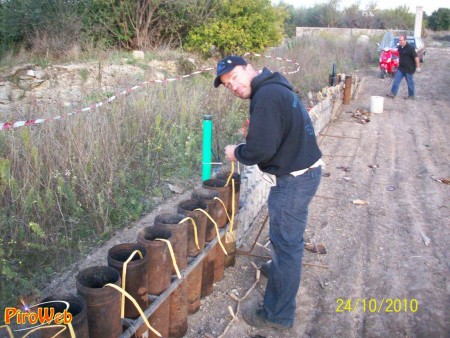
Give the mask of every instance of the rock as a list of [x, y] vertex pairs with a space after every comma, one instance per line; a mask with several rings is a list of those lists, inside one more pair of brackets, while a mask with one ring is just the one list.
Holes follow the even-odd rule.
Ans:
[[173, 192], [177, 194], [181, 194], [183, 191], [184, 190], [180, 187], [176, 185], [168, 184], [169, 189]]
[[33, 79], [36, 75], [35, 71], [31, 69], [30, 69], [26, 71], [26, 76], [31, 77], [33, 77]]
[[36, 79], [42, 79], [46, 78], [46, 74], [45, 71], [39, 69], [35, 71], [35, 75]]
[[10, 82], [0, 82], [0, 100], [4, 101], [8, 101], [10, 100], [11, 92], [11, 86]]
[[50, 85], [49, 81], [43, 80], [35, 80], [31, 85], [31, 89], [33, 92], [42, 91], [50, 88]]
[[132, 54], [135, 59], [143, 60], [145, 57], [145, 53], [142, 51], [133, 51]]
[[16, 101], [20, 99], [25, 96], [25, 91], [22, 89], [13, 89], [12, 88], [10, 97], [12, 101]]
[[27, 91], [25, 90], [30, 90], [31, 88], [31, 82], [33, 81], [25, 79], [21, 79], [21, 81], [19, 81], [18, 86], [21, 89]]
[[359, 199], [355, 199], [357, 200], [353, 200], [352, 203], [356, 205], [367, 205], [369, 204], [368, 201]]
[[35, 87], [39, 87], [44, 81], [45, 80], [35, 80], [30, 83], [30, 88], [31, 90], [37, 88]]
[[369, 36], [365, 35], [360, 35], [357, 40], [357, 43], [360, 44], [368, 44], [370, 40]]
[[29, 81], [34, 80], [34, 76], [23, 75], [19, 77], [19, 79], [25, 81]]
[[35, 65], [29, 64], [25, 64], [23, 65], [17, 66], [12, 69], [9, 74], [9, 77], [13, 77], [14, 76], [20, 71], [26, 70], [25, 71], [34, 66]]

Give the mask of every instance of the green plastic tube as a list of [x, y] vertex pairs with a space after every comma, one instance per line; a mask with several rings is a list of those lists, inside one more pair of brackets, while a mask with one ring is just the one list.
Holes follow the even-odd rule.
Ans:
[[203, 122], [203, 137], [202, 160], [202, 182], [211, 178], [212, 158], [212, 115], [204, 115]]

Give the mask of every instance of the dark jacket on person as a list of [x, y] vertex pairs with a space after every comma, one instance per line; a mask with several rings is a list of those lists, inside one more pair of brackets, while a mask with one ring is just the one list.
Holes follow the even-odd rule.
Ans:
[[251, 83], [250, 122], [245, 144], [239, 145], [235, 150], [235, 156], [242, 164], [251, 165], [257, 164], [262, 171], [277, 176], [282, 176], [295, 171], [308, 168], [321, 158], [321, 152], [318, 146], [312, 122], [308, 113], [290, 84], [284, 76], [277, 72], [272, 72], [264, 67], [262, 73], [253, 78]]
[[413, 74], [416, 70], [416, 64], [415, 59], [417, 56], [417, 54], [414, 47], [408, 43], [403, 47], [399, 46], [398, 45], [399, 61], [399, 65], [398, 69], [403, 73]]

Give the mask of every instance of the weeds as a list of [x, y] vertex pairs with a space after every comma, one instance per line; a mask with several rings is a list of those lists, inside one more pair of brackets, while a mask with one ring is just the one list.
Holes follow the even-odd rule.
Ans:
[[[243, 140], [241, 128], [247, 116], [248, 102], [236, 98], [226, 90], [212, 88], [213, 74], [204, 74], [184, 80], [161, 85], [153, 84], [91, 112], [78, 114], [46, 124], [0, 132], [0, 190], [1, 202], [0, 230], [0, 293], [2, 307], [14, 305], [20, 295], [36, 293], [52, 276], [88, 252], [95, 244], [103, 242], [116, 230], [137, 219], [156, 205], [155, 197], [165, 197], [165, 187], [168, 179], [187, 179], [201, 176], [202, 119], [204, 114], [212, 114], [214, 124], [214, 161], [223, 161], [223, 149], [225, 145]], [[336, 61], [339, 72], [350, 72], [353, 67], [359, 67], [371, 60], [371, 48], [357, 46], [351, 42], [343, 43], [335, 39], [314, 39], [295, 40], [289, 45], [272, 50], [272, 55], [290, 58], [301, 63], [300, 72], [287, 76], [304, 98], [308, 90], [318, 90], [327, 84], [332, 63]], [[251, 61], [257, 67], [267, 66], [273, 70], [292, 71], [296, 66], [270, 59], [255, 58]], [[192, 70], [192, 64], [172, 51], [164, 50], [163, 57], [178, 60], [181, 75]], [[81, 78], [86, 82], [88, 73], [85, 68], [80, 71]], [[104, 92], [99, 96], [91, 96], [91, 100], [105, 98], [108, 93]], [[116, 52], [112, 59], [123, 58], [123, 54]]]

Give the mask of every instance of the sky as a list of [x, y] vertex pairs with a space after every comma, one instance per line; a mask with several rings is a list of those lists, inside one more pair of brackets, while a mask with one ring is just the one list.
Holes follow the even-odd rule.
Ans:
[[[363, 9], [371, 2], [375, 2], [378, 9], [393, 9], [399, 6], [405, 5], [409, 7], [411, 12], [415, 13], [417, 6], [422, 6], [427, 15], [431, 15], [433, 11], [437, 10], [439, 8], [450, 8], [450, 2], [447, 0], [397, 0], [399, 1], [391, 0], [346, 0], [340, 0], [341, 7], [345, 8], [357, 3], [360, 3], [360, 8]], [[283, 2], [293, 5], [295, 7], [312, 7], [317, 4], [328, 3], [328, 0], [283, 0]], [[280, 0], [271, 0], [275, 4], [280, 2]]]

